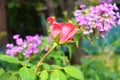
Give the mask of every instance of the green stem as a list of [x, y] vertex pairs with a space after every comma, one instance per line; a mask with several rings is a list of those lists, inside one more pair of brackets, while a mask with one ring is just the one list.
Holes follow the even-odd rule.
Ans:
[[50, 53], [57, 45], [57, 43], [54, 43], [53, 47], [48, 51], [47, 52], [40, 60], [37, 65], [35, 69], [36, 74], [37, 73], [39, 68], [42, 64], [44, 60]]

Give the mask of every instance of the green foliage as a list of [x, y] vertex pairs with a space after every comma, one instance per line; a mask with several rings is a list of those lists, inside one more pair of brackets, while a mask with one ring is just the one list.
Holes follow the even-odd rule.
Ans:
[[71, 60], [73, 52], [73, 51], [72, 47], [73, 49], [73, 47], [69, 45], [67, 46], [69, 53], [69, 57]]
[[66, 80], [66, 78], [63, 72], [59, 71], [60, 70], [56, 70], [52, 72], [50, 78], [50, 80]]
[[2, 73], [6, 72], [3, 70], [5, 69], [0, 68], [0, 75], [2, 75]]
[[77, 34], [74, 36], [74, 40], [77, 47], [79, 47], [79, 39], [80, 35], [78, 34]]
[[11, 63], [19, 64], [21, 62], [15, 57], [14, 57], [6, 55], [0, 55], [0, 60], [5, 61]]
[[[72, 80], [76, 80], [78, 79], [83, 80], [82, 77], [78, 77], [79, 73], [81, 75], [83, 75], [80, 70], [73, 67], [72, 68], [74, 69], [72, 69], [68, 67], [65, 67], [70, 64], [67, 56], [65, 56], [65, 52], [68, 51], [70, 55], [69, 57], [71, 58], [72, 57], [73, 47], [71, 44], [66, 44], [65, 46], [61, 45], [63, 46], [58, 46], [52, 51], [50, 55], [48, 55], [46, 59], [45, 58], [46, 63], [44, 62], [39, 69], [39, 70], [36, 74], [35, 72], [35, 68], [37, 63], [50, 48], [51, 46], [52, 48], [52, 41], [50, 44], [46, 39], [46, 37], [41, 37], [43, 42], [41, 44], [39, 47], [39, 53], [35, 55], [32, 55], [28, 58], [24, 58], [23, 56], [19, 55], [17, 55], [17, 58], [15, 57], [10, 56], [6, 55], [0, 55], [0, 65], [1, 63], [0, 68], [1, 66], [0, 71], [0, 76], [2, 80], [8, 80], [6, 79], [13, 80], [70, 80], [74, 79]], [[74, 70], [78, 72], [76, 73], [72, 70], [76, 69]], [[75, 75], [78, 74], [77, 76]], [[46, 46], [47, 44], [47, 48]], [[67, 70], [68, 68], [68, 72]], [[70, 77], [71, 79], [69, 79]], [[42, 50], [43, 49], [45, 50]]]
[[[83, 58], [81, 60], [83, 64], [82, 63], [81, 69], [83, 73], [85, 78], [87, 79], [85, 80], [119, 80], [120, 78], [120, 74], [119, 76], [120, 72], [117, 72], [120, 70], [115, 70], [116, 68], [115, 69], [112, 67], [106, 66], [106, 64], [110, 63], [109, 64], [111, 65], [109, 66], [114, 66], [114, 63], [111, 63], [112, 58], [110, 61], [108, 61], [108, 63], [105, 62], [104, 59], [101, 58], [103, 57], [102, 55], [99, 60], [99, 57], [96, 56], [96, 58], [92, 57], [89, 58], [91, 59], [87, 59]], [[116, 60], [115, 62], [117, 62]], [[119, 64], [118, 62], [117, 64]]]
[[[81, 60], [82, 64], [77, 66], [78, 67], [71, 65], [69, 59], [72, 59], [72, 55], [74, 50], [74, 45], [69, 43], [61, 46], [61, 45], [56, 47], [47, 57], [42, 63], [42, 64], [39, 69], [38, 72], [35, 72], [36, 65], [38, 62], [53, 45], [52, 41], [50, 42], [49, 43], [45, 36], [40, 38], [42, 38], [42, 42], [39, 46], [39, 53], [34, 55], [32, 55], [28, 58], [24, 58], [24, 57], [20, 55], [21, 56], [14, 57], [6, 55], [0, 55], [0, 80], [119, 80], [120, 79], [119, 65], [119, 61], [118, 57], [114, 57], [113, 63], [112, 64], [108, 64], [110, 65], [114, 64], [113, 68], [107, 67], [109, 66], [104, 63], [106, 61], [99, 61], [98, 62], [97, 57], [87, 60], [88, 59], [83, 59]], [[38, 19], [38, 17], [36, 9], [37, 9], [39, 13], [40, 8], [45, 6], [45, 1], [43, 0], [22, 0], [26, 2], [18, 2], [15, 0], [11, 0], [7, 3], [8, 9], [8, 14], [10, 14], [9, 18], [10, 22], [9, 22], [12, 27], [13, 31], [15, 31], [15, 33], [19, 33], [24, 32], [23, 30], [26, 29], [27, 34], [31, 34], [36, 33], [38, 32], [35, 32], [40, 30], [37, 27], [36, 29], [33, 27], [41, 25], [36, 25], [36, 21], [38, 24], [37, 19], [38, 21], [40, 17], [41, 19], [42, 23], [45, 27], [45, 20], [43, 20], [45, 17], [44, 18], [42, 14], [42, 19], [40, 15]], [[81, 34], [80, 32], [74, 36], [74, 39], [73, 39], [77, 47], [79, 47], [79, 42], [82, 35], [83, 38], [83, 34]], [[86, 4], [88, 5], [93, 4], [96, 5], [98, 2], [98, 0], [85, 0], [91, 2]], [[114, 42], [110, 44], [110, 47], [113, 46], [119, 46], [120, 40], [116, 41], [114, 41]], [[68, 21], [68, 14], [65, 10], [63, 13], [65, 19], [61, 21]], [[92, 49], [90, 50], [83, 48], [86, 52], [92, 54]], [[98, 51], [98, 53], [104, 53], [102, 49], [106, 47], [101, 48], [101, 52]], [[60, 1], [58, 0], [54, 0], [56, 3]], [[5, 35], [5, 33], [3, 34], [1, 33], [0, 37], [4, 35]], [[58, 42], [58, 40], [60, 39], [56, 38], [56, 42]], [[70, 21], [74, 22], [74, 18]], [[91, 39], [91, 41], [96, 41], [93, 39]], [[87, 44], [87, 47], [91, 47]], [[109, 48], [109, 45], [108, 44], [107, 48]], [[106, 58], [106, 56], [102, 56], [105, 58]], [[20, 28], [22, 29], [18, 29], [18, 27]], [[68, 54], [68, 55], [66, 54], [67, 52]], [[99, 59], [102, 60], [102, 58]], [[28, 5], [30, 6], [25, 6]], [[110, 49], [111, 52], [111, 48]]]
[[22, 80], [36, 80], [36, 75], [34, 71], [26, 67], [21, 67], [23, 68], [20, 68], [19, 72], [19, 76], [20, 76]]
[[68, 66], [64, 68], [65, 72], [71, 76], [80, 80], [84, 80], [84, 76], [83, 76], [82, 72], [74, 67], [70, 66]]
[[39, 77], [40, 79], [38, 80], [47, 80], [48, 78], [48, 72], [45, 70], [41, 72]]
[[0, 80], [8, 80], [10, 76], [10, 74], [6, 73], [2, 73], [4, 74], [0, 75]]
[[8, 7], [9, 9], [12, 8], [17, 7], [17, 8], [21, 7], [20, 3], [14, 2], [16, 1], [12, 1], [8, 3]]

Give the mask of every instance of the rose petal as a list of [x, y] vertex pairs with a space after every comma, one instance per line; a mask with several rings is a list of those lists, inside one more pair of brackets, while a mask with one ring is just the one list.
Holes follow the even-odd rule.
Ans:
[[51, 29], [50, 30], [53, 38], [56, 38], [59, 33], [61, 32], [62, 28], [62, 27], [59, 23], [55, 23], [51, 25]]
[[49, 17], [46, 19], [50, 21], [50, 25], [52, 25], [54, 21], [54, 18], [53, 17]]

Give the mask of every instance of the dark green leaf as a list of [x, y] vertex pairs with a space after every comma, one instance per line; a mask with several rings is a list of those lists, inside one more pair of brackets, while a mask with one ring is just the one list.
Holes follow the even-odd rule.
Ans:
[[55, 71], [51, 73], [50, 80], [66, 80], [66, 77], [62, 71], [56, 70]]
[[0, 60], [5, 61], [11, 63], [19, 64], [20, 61], [16, 58], [12, 56], [4, 55], [0, 55]]
[[19, 76], [20, 76], [22, 80], [36, 80], [36, 75], [34, 71], [26, 67], [22, 67], [19, 71]]
[[74, 40], [77, 47], [79, 46], [79, 35], [76, 34], [74, 37]]
[[83, 76], [82, 72], [74, 67], [70, 66], [68, 66], [64, 68], [65, 72], [71, 76], [78, 79], [83, 80], [84, 80], [84, 76]]
[[44, 71], [42, 71], [39, 77], [41, 78], [38, 80], [47, 80], [48, 78], [48, 73], [45, 69]]
[[73, 50], [71, 46], [66, 46], [68, 47], [69, 55], [70, 60], [71, 59], [73, 51]]

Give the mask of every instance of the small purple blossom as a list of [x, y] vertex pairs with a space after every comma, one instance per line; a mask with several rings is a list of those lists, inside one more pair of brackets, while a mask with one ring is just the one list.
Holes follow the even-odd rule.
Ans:
[[18, 38], [17, 40], [16, 38], [16, 44], [18, 45], [22, 45], [23, 43], [23, 42], [22, 38]]
[[11, 48], [15, 45], [12, 44], [9, 44], [9, 42], [6, 46], [7, 48]]
[[20, 35], [18, 34], [17, 34], [13, 36], [13, 39], [18, 39]]
[[117, 23], [120, 25], [120, 18]]
[[86, 6], [87, 5], [81, 4], [80, 7], [82, 9], [84, 9]]

